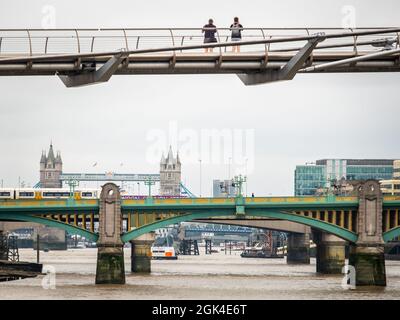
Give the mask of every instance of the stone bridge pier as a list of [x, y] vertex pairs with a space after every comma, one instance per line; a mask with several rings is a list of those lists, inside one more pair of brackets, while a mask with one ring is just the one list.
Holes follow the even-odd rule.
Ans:
[[313, 231], [313, 240], [316, 244], [317, 248], [316, 253], [316, 272], [324, 274], [342, 274], [342, 269], [345, 265], [345, 253], [346, 241], [334, 235], [323, 232], [317, 231]]
[[151, 251], [151, 246], [154, 241], [155, 235], [152, 231], [152, 233], [148, 233], [141, 236], [131, 241], [131, 272], [151, 273], [151, 258], [152, 260]]
[[121, 240], [122, 225], [121, 204], [121, 196], [118, 186], [112, 183], [107, 183], [102, 188], [99, 203], [99, 239], [97, 243], [98, 251], [96, 275], [96, 284], [125, 284], [125, 276], [124, 259], [123, 244]]
[[383, 233], [382, 228], [382, 210], [383, 202], [381, 189], [378, 181], [373, 180], [369, 180], [356, 186], [356, 192], [359, 198], [359, 208], [357, 218], [357, 227], [358, 239], [356, 243], [350, 245], [349, 252], [349, 265], [354, 266], [355, 270], [356, 285], [363, 286], [367, 285], [372, 286], [386, 286], [386, 280]]
[[287, 264], [310, 264], [310, 232], [304, 233], [291, 233], [288, 235], [287, 252]]

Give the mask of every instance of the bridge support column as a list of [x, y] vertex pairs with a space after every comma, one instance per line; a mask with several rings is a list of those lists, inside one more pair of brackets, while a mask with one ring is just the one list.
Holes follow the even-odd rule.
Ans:
[[365, 246], [359, 245], [351, 245], [349, 252], [349, 265], [354, 266], [355, 269], [356, 285], [361, 286], [386, 286], [385, 258], [384, 253], [384, 245], [371, 246], [369, 245]]
[[0, 230], [0, 260], [8, 260], [7, 240], [6, 236], [7, 235], [3, 233], [3, 230]]
[[355, 270], [355, 284], [359, 286], [386, 286], [385, 258], [384, 255], [384, 243], [382, 235], [382, 194], [379, 182], [374, 180], [369, 180], [356, 186], [359, 199], [359, 208], [357, 216], [357, 226], [358, 238], [357, 243], [350, 246], [349, 259], [349, 265], [353, 266]]
[[103, 186], [100, 198], [99, 225], [99, 239], [97, 244], [98, 250], [96, 277], [96, 284], [125, 284], [125, 274], [124, 261], [123, 244], [120, 237], [122, 230], [121, 207], [121, 198], [119, 189], [114, 183], [108, 183]]
[[150, 273], [151, 271], [151, 258], [152, 260], [151, 251], [151, 246], [154, 241], [154, 233], [149, 233], [139, 237], [136, 239], [131, 241], [131, 272]]
[[309, 233], [290, 233], [288, 237], [287, 252], [287, 264], [310, 264], [310, 237]]
[[314, 234], [314, 241], [317, 245], [316, 260], [316, 272], [324, 274], [342, 274], [342, 269], [345, 264], [345, 249], [346, 241], [333, 235], [323, 232], [319, 233]]

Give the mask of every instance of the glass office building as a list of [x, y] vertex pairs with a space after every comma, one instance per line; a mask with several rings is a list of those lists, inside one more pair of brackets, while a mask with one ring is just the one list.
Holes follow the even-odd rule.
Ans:
[[394, 160], [376, 159], [323, 159], [315, 161], [315, 164], [307, 165], [302, 165], [296, 166], [294, 182], [295, 186], [295, 195], [314, 195], [318, 188], [322, 188], [329, 187], [331, 181], [344, 179], [349, 180], [365, 180], [370, 179], [383, 180], [392, 179], [394, 170], [393, 169]]

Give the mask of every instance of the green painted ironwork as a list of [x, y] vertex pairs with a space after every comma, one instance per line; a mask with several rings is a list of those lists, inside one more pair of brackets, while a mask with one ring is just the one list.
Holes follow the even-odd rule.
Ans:
[[41, 224], [62, 229], [72, 234], [76, 234], [80, 235], [93, 242], [97, 242], [98, 238], [97, 234], [91, 232], [78, 227], [71, 225], [55, 220], [45, 218], [26, 214], [7, 213], [7, 214], [0, 214], [0, 220], [8, 220], [28, 222], [32, 222]]
[[69, 186], [70, 190], [70, 198], [73, 198], [75, 190], [76, 187], [79, 186], [79, 182], [78, 180], [70, 179], [64, 182]]
[[244, 184], [247, 180], [247, 177], [245, 176], [239, 175], [234, 177], [234, 181], [233, 183], [236, 189], [236, 196], [242, 196], [242, 190], [243, 182]]
[[383, 233], [383, 238], [385, 242], [387, 242], [393, 240], [395, 238], [400, 236], [400, 227], [397, 227]]
[[206, 218], [216, 216], [230, 216], [232, 215], [231, 211], [227, 212], [222, 211], [211, 213], [213, 212], [195, 212], [184, 214], [169, 218], [156, 221], [140, 227], [125, 233], [121, 237], [122, 242], [128, 242], [142, 235], [160, 228], [165, 227], [172, 224], [189, 221], [196, 219]]
[[148, 186], [148, 197], [151, 197], [151, 186], [154, 185], [155, 185], [155, 181], [151, 180], [151, 179], [149, 176], [148, 179], [145, 181], [144, 182], [145, 185]]
[[[295, 222], [310, 226], [335, 235], [345, 240], [356, 243], [358, 237], [355, 233], [330, 223], [315, 219], [303, 216], [288, 213], [272, 211], [266, 211], [252, 210], [247, 212], [247, 216], [249, 217], [253, 216], [273, 218]], [[188, 221], [196, 219], [206, 218], [216, 216], [226, 216], [234, 219], [236, 214], [229, 210], [230, 211], [216, 212], [193, 212], [166, 219], [160, 220], [135, 229], [126, 233], [121, 236], [122, 242], [127, 242], [142, 235], [160, 228], [176, 223]]]
[[335, 235], [343, 239], [354, 243], [357, 242], [358, 236], [357, 234], [344, 228], [338, 226], [334, 224], [320, 220], [304, 216], [288, 213], [282, 212], [266, 211], [262, 211], [256, 210], [255, 213], [248, 212], [248, 216], [264, 216], [266, 217], [295, 222], [315, 228]]

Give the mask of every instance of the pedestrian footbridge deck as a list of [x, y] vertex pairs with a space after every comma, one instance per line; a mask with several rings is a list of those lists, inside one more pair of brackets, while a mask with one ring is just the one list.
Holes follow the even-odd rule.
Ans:
[[[197, 28], [162, 28], [144, 29], [126, 28], [124, 29], [59, 29], [51, 30], [29, 29], [25, 30], [7, 29], [0, 29], [0, 75], [59, 75], [64, 84], [69, 87], [107, 81], [114, 74], [206, 74], [225, 73], [238, 74], [240, 79], [247, 85], [284, 80], [292, 80], [297, 73], [312, 72], [400, 72], [399, 53], [400, 28], [331, 29], [327, 28], [245, 28], [240, 42], [231, 42], [229, 28], [217, 28], [217, 43], [203, 44], [202, 30]], [[241, 52], [232, 52], [233, 46], [239, 46]], [[205, 49], [214, 51], [205, 53]]]

